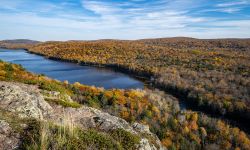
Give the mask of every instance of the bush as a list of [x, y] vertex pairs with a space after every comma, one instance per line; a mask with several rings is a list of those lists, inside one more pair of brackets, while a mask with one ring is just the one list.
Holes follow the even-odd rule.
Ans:
[[126, 149], [126, 150], [131, 149], [135, 149], [135, 145], [138, 144], [139, 144], [140, 138], [138, 136], [134, 135], [133, 134], [122, 129], [115, 129], [117, 130], [113, 130], [111, 133], [111, 136], [115, 139], [120, 143], [121, 143], [122, 147]]
[[121, 145], [117, 141], [116, 143], [116, 139], [111, 137], [110, 136], [103, 133], [98, 133], [97, 131], [93, 130], [88, 130], [90, 131], [80, 132], [80, 133], [79, 137], [81, 141], [81, 142], [85, 143], [85, 144], [90, 146], [95, 145], [95, 146], [91, 148], [101, 149], [122, 149]]
[[5, 71], [9, 72], [13, 72], [14, 70], [14, 69], [11, 63], [7, 63], [6, 65], [5, 63]]
[[80, 107], [82, 106], [80, 104], [76, 102], [72, 102], [66, 101], [59, 99], [46, 98], [45, 100], [49, 102], [56, 103], [54, 104], [60, 105], [64, 107], [81, 108]]
[[70, 94], [70, 93], [65, 86], [61, 85], [61, 83], [57, 83], [56, 81], [43, 81], [39, 83], [39, 88], [44, 90], [51, 91], [57, 91], [61, 93], [63, 93]]
[[4, 68], [6, 72], [6, 79], [8, 80], [12, 80], [13, 78], [13, 73], [14, 69], [12, 65], [13, 64], [7, 63], [7, 65], [6, 63], [4, 67], [6, 68]]

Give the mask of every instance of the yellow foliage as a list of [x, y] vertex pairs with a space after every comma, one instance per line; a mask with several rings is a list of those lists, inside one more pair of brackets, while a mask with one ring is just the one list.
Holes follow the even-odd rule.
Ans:
[[120, 112], [120, 116], [126, 120], [129, 119], [129, 112], [127, 110], [123, 110]]
[[69, 83], [66, 79], [63, 83], [67, 85], [69, 84]]
[[189, 128], [186, 126], [184, 128], [184, 133], [186, 133], [186, 134], [190, 132]]
[[223, 141], [222, 146], [221, 148], [227, 150], [231, 149], [232, 145], [229, 141]]
[[163, 141], [161, 141], [164, 146], [166, 147], [170, 147], [172, 144], [172, 143], [171, 139], [167, 138], [163, 139], [161, 140]]
[[197, 122], [198, 118], [198, 114], [197, 113], [193, 113], [191, 119], [192, 120], [195, 122]]
[[217, 122], [217, 127], [219, 131], [224, 131], [225, 127], [225, 124], [220, 120], [218, 121]]
[[201, 53], [201, 51], [199, 50], [193, 50], [192, 53], [197, 55]]
[[201, 140], [200, 139], [196, 134], [190, 133], [189, 135], [191, 139], [195, 141], [200, 144]]
[[205, 128], [204, 127], [200, 127], [201, 133], [203, 137], [206, 137], [207, 136], [207, 132]]
[[78, 82], [76, 82], [75, 81], [74, 86], [79, 87], [82, 85]]
[[0, 70], [0, 76], [5, 76], [6, 72], [4, 70]]
[[195, 130], [195, 132], [198, 128], [198, 126], [196, 122], [195, 121], [191, 121], [189, 125], [189, 127], [191, 130]]
[[109, 99], [113, 97], [113, 92], [108, 90], [109, 91], [105, 91], [104, 95]]

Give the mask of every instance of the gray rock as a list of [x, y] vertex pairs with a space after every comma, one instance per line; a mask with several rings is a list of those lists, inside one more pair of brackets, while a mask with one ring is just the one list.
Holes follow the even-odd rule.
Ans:
[[34, 86], [28, 86], [23, 84], [4, 82], [0, 81], [0, 108], [7, 110], [11, 112], [15, 112], [18, 113], [19, 117], [30, 117], [39, 119], [43, 119], [44, 116], [48, 115], [52, 111], [52, 107], [46, 102], [41, 94], [40, 94], [38, 89]]
[[144, 125], [136, 122], [131, 126], [137, 131], [143, 133], [151, 134], [150, 130], [148, 125]]
[[154, 145], [150, 145], [149, 141], [147, 141], [149, 140], [144, 138], [142, 139], [141, 139], [140, 143], [137, 148], [139, 149], [137, 150], [157, 150], [157, 149]]
[[3, 120], [0, 120], [0, 149], [3, 150], [11, 150], [16, 149], [19, 145], [20, 143], [19, 134], [15, 133], [7, 122]]
[[[131, 133], [136, 134], [140, 136], [146, 133], [147, 135], [153, 137], [150, 139], [154, 139], [154, 143], [152, 143], [146, 138], [142, 137], [137, 149], [144, 150], [154, 150], [158, 148], [162, 149], [160, 141], [156, 136], [149, 131], [149, 127], [141, 124], [137, 123], [132, 126], [127, 122], [123, 119], [116, 117], [104, 112], [94, 108], [83, 106], [80, 108], [65, 108], [61, 106], [55, 105], [52, 106], [45, 101], [44, 97], [39, 89], [35, 86], [27, 85], [19, 83], [15, 83], [5, 82], [0, 81], [0, 108], [8, 111], [17, 113], [21, 117], [29, 117], [46, 120], [54, 123], [60, 125], [72, 127], [72, 128], [76, 126], [83, 129], [94, 128], [107, 132], [111, 130], [120, 128], [125, 130]], [[10, 136], [6, 136], [11, 129], [7, 123], [2, 122], [0, 126], [0, 134], [3, 133], [5, 135], [1, 135], [0, 141], [6, 141], [2, 145], [6, 147], [9, 145], [15, 147], [18, 140]], [[53, 93], [49, 93], [56, 97], [61, 94], [55, 92]], [[12, 147], [8, 148], [11, 149]]]
[[100, 110], [89, 107], [83, 106], [82, 107], [77, 109], [73, 108], [63, 108], [60, 106], [54, 106], [54, 111], [53, 115], [50, 116], [49, 120], [53, 120], [53, 121], [63, 125], [68, 125], [73, 124], [79, 126], [83, 128], [97, 128], [104, 131], [111, 131], [109, 130], [120, 128], [132, 133], [137, 134], [137, 133], [130, 125], [130, 124], [123, 119], [116, 117], [104, 112], [100, 111]]
[[161, 144], [160, 140], [154, 134], [150, 132], [149, 128], [147, 125], [143, 125], [138, 123], [134, 123], [132, 127], [128, 122], [127, 122], [123, 119], [111, 115], [94, 108], [83, 106], [82, 107], [77, 109], [73, 108], [63, 108], [59, 106], [54, 106], [54, 112], [52, 117], [48, 120], [52, 120], [57, 123], [64, 126], [79, 126], [82, 128], [95, 128], [104, 131], [108, 132], [111, 130], [120, 128], [137, 135], [145, 134], [145, 133], [149, 136], [155, 141], [154, 144], [149, 142], [149, 140], [145, 138], [142, 138], [138, 147], [139, 150], [157, 150], [156, 146], [159, 149], [164, 150], [164, 148]]
[[73, 102], [73, 101], [69, 95], [55, 91], [51, 91], [43, 90], [42, 92], [44, 97], [46, 98], [55, 99], [61, 99], [66, 101]]

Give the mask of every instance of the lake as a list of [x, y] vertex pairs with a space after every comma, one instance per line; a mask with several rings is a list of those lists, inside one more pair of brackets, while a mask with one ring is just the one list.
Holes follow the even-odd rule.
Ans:
[[24, 50], [9, 50], [0, 48], [0, 59], [4, 61], [22, 65], [25, 69], [31, 72], [39, 74], [44, 74], [49, 77], [62, 81], [68, 80], [70, 83], [79, 82], [86, 85], [93, 85], [99, 87], [103, 87], [106, 89], [116, 88], [127, 89], [137, 88], [144, 89], [144, 83], [136, 79], [125, 74], [113, 71], [109, 69], [87, 66], [82, 66], [77, 64], [59, 61], [51, 60], [39, 55], [29, 53]]
[[[136, 88], [143, 89], [145, 84], [141, 81], [125, 74], [113, 71], [113, 70], [103, 68], [87, 66], [82, 66], [77, 64], [66, 62], [51, 60], [45, 57], [34, 54], [29, 53], [24, 50], [9, 50], [0, 48], [0, 59], [9, 62], [17, 64], [21, 64], [26, 70], [39, 74], [44, 74], [49, 77], [63, 81], [68, 80], [70, 83], [79, 82], [86, 85], [93, 85], [99, 87], [103, 87], [107, 89], [115, 88], [128, 89]], [[187, 102], [184, 98], [183, 100], [179, 99], [180, 108], [183, 110], [188, 109], [200, 112], [200, 111], [210, 115], [215, 118], [220, 118], [234, 126], [237, 126], [244, 130], [245, 132], [250, 133], [249, 125], [247, 122], [237, 121], [233, 120], [236, 118], [229, 118], [215, 114], [202, 110], [198, 107], [190, 105], [189, 106]]]

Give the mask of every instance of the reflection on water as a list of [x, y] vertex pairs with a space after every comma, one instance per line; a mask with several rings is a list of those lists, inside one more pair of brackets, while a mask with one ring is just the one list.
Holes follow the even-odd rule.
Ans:
[[126, 89], [135, 88], [142, 88], [145, 86], [142, 82], [124, 74], [112, 71], [107, 69], [85, 66], [81, 66], [76, 64], [58, 61], [50, 60], [44, 57], [33, 54], [28, 53], [24, 50], [12, 50], [0, 49], [0, 59], [11, 63], [20, 64], [29, 71], [40, 74], [44, 74], [48, 76], [62, 81], [67, 80], [71, 83], [78, 82], [88, 85], [92, 85], [100, 87], [103, 87], [107, 89], [114, 88], [122, 88]]

